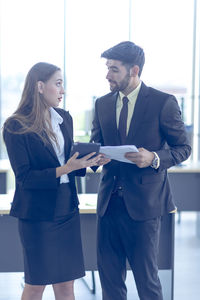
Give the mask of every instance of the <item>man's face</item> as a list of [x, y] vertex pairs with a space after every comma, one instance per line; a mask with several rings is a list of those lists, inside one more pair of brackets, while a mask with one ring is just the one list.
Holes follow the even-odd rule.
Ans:
[[106, 64], [108, 68], [108, 72], [106, 78], [109, 81], [110, 85], [110, 89], [112, 92], [119, 91], [123, 92], [123, 91], [127, 89], [130, 83], [131, 75], [130, 77], [130, 72], [128, 72], [126, 68], [122, 63], [121, 61], [116, 60], [108, 59]]

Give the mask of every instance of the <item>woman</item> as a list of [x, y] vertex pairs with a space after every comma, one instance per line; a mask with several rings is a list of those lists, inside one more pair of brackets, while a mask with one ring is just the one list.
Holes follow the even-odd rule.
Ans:
[[86, 167], [97, 165], [100, 156], [93, 157], [94, 152], [78, 160], [78, 152], [70, 158], [70, 151], [73, 139], [73, 128], [72, 119], [69, 112], [57, 108], [64, 94], [62, 74], [60, 69], [52, 64], [44, 63], [38, 63], [32, 67], [27, 76], [20, 103], [14, 114], [6, 120], [3, 130], [4, 139], [11, 164], [16, 180], [16, 188], [10, 215], [19, 218], [19, 233], [23, 249], [25, 277], [25, 286], [22, 296], [22, 300], [41, 300], [46, 284], [52, 284], [56, 299], [74, 299], [73, 285], [74, 279], [84, 276], [84, 268], [80, 232], [78, 201], [75, 184], [75, 172], [84, 175]]

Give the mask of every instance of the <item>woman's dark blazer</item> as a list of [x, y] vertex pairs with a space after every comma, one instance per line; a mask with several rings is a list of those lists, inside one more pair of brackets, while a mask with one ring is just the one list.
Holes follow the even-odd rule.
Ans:
[[[40, 137], [36, 133], [16, 134], [9, 132], [5, 127], [3, 135], [11, 165], [15, 175], [16, 184], [16, 188], [13, 201], [11, 208], [10, 215], [20, 218], [36, 220], [52, 220], [55, 212], [57, 191], [60, 182], [60, 178], [56, 178], [56, 168], [60, 166], [58, 159], [51, 143], [45, 146]], [[63, 119], [63, 122], [60, 127], [64, 137], [65, 145], [65, 159], [68, 160], [73, 139], [73, 125], [72, 118], [68, 112], [58, 108], [54, 109], [60, 114]], [[74, 202], [78, 206], [78, 201], [75, 184], [75, 172], [68, 174]], [[16, 120], [10, 123], [10, 129], [16, 129], [19, 125]], [[85, 175], [85, 169], [82, 169], [77, 175]]]

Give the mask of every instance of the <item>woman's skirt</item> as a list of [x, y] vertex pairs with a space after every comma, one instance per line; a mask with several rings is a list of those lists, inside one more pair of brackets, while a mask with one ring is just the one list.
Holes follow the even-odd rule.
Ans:
[[19, 233], [22, 244], [24, 257], [24, 263], [25, 283], [33, 285], [41, 285], [54, 284], [62, 282], [69, 281], [85, 276], [81, 239], [80, 228], [80, 220], [79, 211], [76, 210], [66, 216], [60, 217], [53, 221], [32, 221], [19, 219]]

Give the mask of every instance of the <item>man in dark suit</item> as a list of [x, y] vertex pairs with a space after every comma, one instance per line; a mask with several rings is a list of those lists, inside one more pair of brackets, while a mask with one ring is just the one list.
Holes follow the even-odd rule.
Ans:
[[103, 167], [101, 182], [99, 187], [97, 211], [98, 215], [97, 246], [97, 259], [104, 300], [127, 300], [127, 291], [125, 283], [126, 273], [126, 258], [127, 258], [134, 275], [138, 293], [140, 300], [163, 300], [162, 290], [158, 275], [157, 259], [161, 216], [176, 210], [173, 202], [167, 175], [167, 169], [187, 159], [191, 151], [177, 101], [175, 97], [152, 88], [146, 86], [140, 79], [141, 74], [145, 59], [143, 49], [131, 42], [127, 41], [119, 44], [105, 51], [101, 56], [107, 59], [108, 72], [106, 77], [110, 84], [111, 93], [96, 100], [95, 107], [95, 114], [92, 131], [91, 141], [100, 142], [102, 146], [134, 145], [138, 148], [139, 152], [126, 153], [126, 158], [130, 159], [130, 163], [113, 160]]

